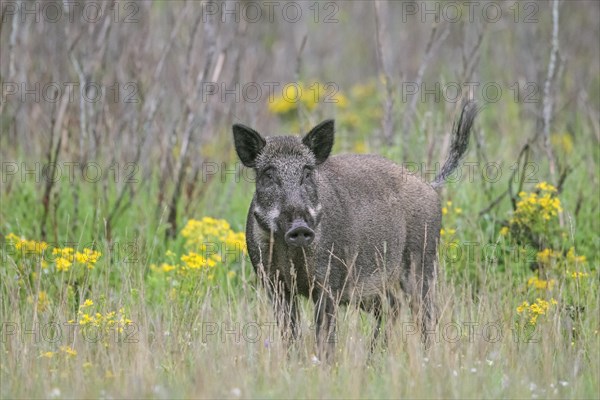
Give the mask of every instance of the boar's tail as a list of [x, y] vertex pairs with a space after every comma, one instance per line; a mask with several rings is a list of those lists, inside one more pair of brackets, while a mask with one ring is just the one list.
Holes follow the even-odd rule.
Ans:
[[470, 136], [470, 132], [479, 109], [473, 101], [468, 100], [464, 102], [458, 122], [455, 122], [453, 126], [453, 135], [449, 153], [447, 158], [439, 174], [431, 184], [435, 188], [441, 187], [445, 182], [447, 178], [456, 168], [467, 150]]

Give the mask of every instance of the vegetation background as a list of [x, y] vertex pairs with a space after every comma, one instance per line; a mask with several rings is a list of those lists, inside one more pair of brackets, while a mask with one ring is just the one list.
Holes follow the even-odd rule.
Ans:
[[[0, 397], [5, 398], [62, 397], [401, 398], [598, 398], [600, 307], [598, 303], [600, 87], [600, 4], [594, 1], [353, 2], [171, 1], [2, 1], [0, 24], [0, 154], [1, 160], [0, 265]], [[335, 152], [381, 153], [431, 181], [447, 151], [450, 131], [463, 97], [473, 97], [482, 107], [468, 155], [455, 178], [442, 192], [444, 220], [439, 261], [439, 306], [442, 312], [433, 347], [425, 352], [406, 308], [387, 345], [368, 355], [373, 318], [351, 307], [342, 310], [335, 365], [325, 366], [315, 357], [310, 303], [302, 303], [303, 337], [290, 349], [279, 339], [271, 309], [246, 257], [243, 230], [253, 190], [252, 173], [240, 167], [231, 141], [231, 123], [242, 122], [267, 135], [301, 133], [325, 118], [336, 118]]]

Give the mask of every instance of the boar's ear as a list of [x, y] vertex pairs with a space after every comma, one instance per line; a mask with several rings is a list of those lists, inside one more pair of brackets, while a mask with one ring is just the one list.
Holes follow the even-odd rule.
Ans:
[[234, 124], [232, 128], [234, 136], [235, 148], [239, 158], [246, 167], [254, 168], [256, 159], [266, 144], [265, 140], [258, 132], [242, 124]]
[[316, 163], [320, 164], [328, 158], [332, 149], [334, 141], [334, 120], [329, 119], [322, 122], [316, 126], [302, 139], [302, 143], [308, 147], [314, 154], [316, 159]]

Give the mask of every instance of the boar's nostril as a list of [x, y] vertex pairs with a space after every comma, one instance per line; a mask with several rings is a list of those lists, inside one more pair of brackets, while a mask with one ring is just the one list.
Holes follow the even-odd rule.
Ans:
[[291, 229], [288, 230], [285, 235], [285, 240], [288, 245], [300, 247], [304, 247], [310, 245], [314, 239], [315, 234], [314, 234], [313, 230], [308, 227], [305, 223], [298, 224], [294, 223]]

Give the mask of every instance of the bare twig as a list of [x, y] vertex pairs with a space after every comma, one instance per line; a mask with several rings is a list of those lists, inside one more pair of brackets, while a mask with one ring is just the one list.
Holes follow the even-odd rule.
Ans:
[[378, 0], [373, 3], [375, 10], [376, 44], [379, 72], [383, 76], [385, 83], [386, 94], [384, 102], [384, 110], [382, 123], [384, 143], [389, 146], [393, 144], [394, 123], [393, 116], [393, 111], [394, 101], [392, 80], [389, 70], [388, 65], [385, 61], [384, 48], [382, 44], [382, 36], [385, 34], [386, 28], [383, 16], [387, 13], [382, 9], [382, 4], [388, 5]]
[[[301, 76], [302, 54], [306, 45], [307, 41], [307, 33], [303, 37], [301, 44], [296, 56], [296, 60], [295, 79], [297, 85], [301, 84], [300, 83]], [[302, 126], [300, 123], [302, 116], [305, 111], [303, 108], [303, 104], [300, 100], [296, 102], [297, 107], [298, 119], [299, 124]]]
[[[485, 32], [485, 28], [481, 28], [483, 29], [477, 34], [477, 39], [475, 44], [467, 55], [466, 47], [463, 47], [461, 52], [463, 68], [461, 74], [460, 78], [461, 82], [467, 82], [471, 77], [476, 66], [478, 65], [480, 57], [480, 50], [483, 39]], [[464, 42], [466, 43], [466, 37]], [[464, 27], [467, 29], [467, 26]]]
[[[439, 24], [435, 23], [432, 28], [429, 40], [427, 44], [423, 58], [419, 67], [415, 81], [416, 88], [420, 88], [425, 71], [434, 52], [439, 46], [445, 40], [449, 33], [447, 26], [439, 32], [438, 31]], [[405, 111], [403, 127], [402, 131], [404, 135], [408, 135], [410, 128], [411, 130], [413, 116], [416, 106], [418, 100], [418, 96], [413, 96], [411, 99], [409, 104]]]
[[[16, 44], [16, 37], [17, 39], [20, 24], [17, 22], [19, 21], [20, 13], [16, 12], [13, 15], [11, 32], [9, 42], [9, 66], [8, 79], [9, 81], [15, 77], [15, 59], [14, 48]], [[17, 7], [19, 10], [23, 6], [22, 1], [18, 1]]]
[[[49, 173], [54, 174], [62, 143], [62, 136], [60, 133], [62, 126], [64, 114], [68, 103], [69, 96], [63, 96], [60, 104], [53, 114], [51, 119], [50, 140], [47, 153], [47, 164], [49, 167]], [[50, 196], [56, 180], [48, 176], [45, 180], [45, 184], [44, 193], [42, 199], [43, 209], [43, 213], [40, 230], [42, 239], [46, 241], [47, 237], [46, 225], [50, 207]], [[58, 135], [58, 142], [54, 148], [54, 138]]]
[[485, 208], [480, 211], [479, 214], [480, 217], [486, 214], [498, 205], [499, 205], [501, 201], [508, 193], [508, 189], [507, 189], [503, 192], [495, 199]]
[[556, 173], [556, 160], [550, 142], [550, 137], [551, 119], [553, 115], [553, 107], [552, 86], [555, 75], [556, 66], [559, 49], [558, 35], [559, 23], [559, 17], [558, 0], [553, 0], [552, 7], [552, 18], [553, 24], [551, 44], [551, 50], [546, 79], [544, 84], [543, 97], [543, 133], [544, 147], [548, 158], [550, 171], [552, 178], [555, 179]]
[[[513, 190], [513, 180], [516, 174], [520, 171], [522, 166], [523, 170], [519, 180], [519, 184], [517, 194], [521, 192], [524, 180], [524, 176], [526, 167], [528, 163], [530, 148], [530, 144], [528, 141], [521, 149], [517, 158], [517, 168], [513, 170], [509, 178], [508, 187], [508, 194], [509, 194], [513, 210], [516, 210], [516, 196]], [[525, 161], [521, 165], [521, 160], [523, 157]]]
[[[528, 159], [530, 149], [530, 145], [529, 141], [525, 143], [521, 149], [517, 158], [517, 164], [518, 168], [514, 168], [509, 178], [508, 188], [503, 192], [486, 207], [479, 212], [479, 217], [487, 213], [500, 204], [501, 200], [508, 194], [510, 199], [513, 210], [517, 209], [516, 208], [516, 197], [514, 193], [513, 186], [513, 181], [516, 175], [521, 169], [521, 165], [522, 165], [523, 171], [519, 180], [519, 186], [517, 192], [518, 193], [521, 191], [524, 179], [524, 174]], [[525, 158], [525, 162], [521, 164], [521, 158]]]

